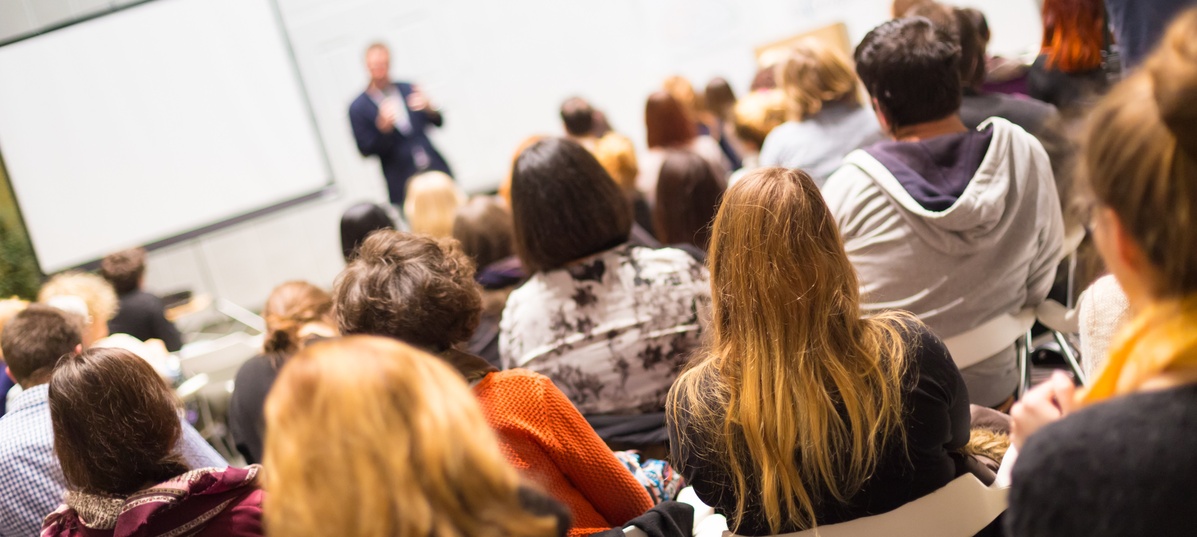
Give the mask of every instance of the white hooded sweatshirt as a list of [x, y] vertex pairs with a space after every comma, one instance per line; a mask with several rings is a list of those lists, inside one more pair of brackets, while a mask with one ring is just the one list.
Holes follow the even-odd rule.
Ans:
[[1047, 154], [1035, 137], [1005, 119], [991, 117], [974, 132], [914, 142], [885, 142], [848, 154], [842, 167], [824, 184], [823, 194], [844, 238], [846, 250], [859, 275], [864, 309], [871, 311], [898, 309], [913, 312], [943, 339], [961, 334], [1003, 314], [1014, 314], [1042, 303], [1052, 285], [1061, 253], [1064, 226], [1058, 196]]

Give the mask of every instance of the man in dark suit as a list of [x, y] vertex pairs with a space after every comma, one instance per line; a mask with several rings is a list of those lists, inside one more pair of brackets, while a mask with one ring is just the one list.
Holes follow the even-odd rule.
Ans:
[[366, 62], [370, 77], [369, 86], [350, 105], [349, 116], [357, 147], [363, 156], [378, 155], [388, 187], [391, 203], [401, 207], [404, 202], [407, 179], [421, 172], [435, 170], [451, 175], [448, 165], [432, 144], [425, 131], [429, 124], [439, 127], [444, 123], [438, 108], [433, 108], [418, 86], [403, 82], [392, 82], [389, 75], [390, 57], [388, 47], [376, 42], [366, 50]]

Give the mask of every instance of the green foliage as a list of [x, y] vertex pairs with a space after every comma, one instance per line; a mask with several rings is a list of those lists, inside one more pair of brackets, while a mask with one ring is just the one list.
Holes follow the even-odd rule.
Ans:
[[30, 246], [22, 230], [15, 230], [0, 222], [0, 299], [15, 296], [28, 300], [34, 300], [41, 283], [41, 275]]

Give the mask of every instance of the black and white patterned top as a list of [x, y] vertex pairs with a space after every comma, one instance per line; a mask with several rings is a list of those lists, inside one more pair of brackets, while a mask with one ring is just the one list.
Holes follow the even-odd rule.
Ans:
[[583, 414], [634, 414], [662, 411], [666, 394], [691, 353], [699, 345], [708, 317], [711, 296], [707, 269], [684, 251], [669, 248], [653, 249], [625, 244], [564, 268], [538, 273], [509, 296], [500, 325], [500, 352], [504, 368], [526, 368], [548, 376]]

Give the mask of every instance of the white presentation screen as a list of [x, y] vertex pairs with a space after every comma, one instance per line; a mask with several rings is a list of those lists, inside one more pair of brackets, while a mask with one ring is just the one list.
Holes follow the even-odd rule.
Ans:
[[331, 183], [331, 175], [272, 0], [154, 0], [0, 48], [0, 151], [41, 266], [46, 273], [88, 262], [117, 249], [164, 240], [317, 192]]

